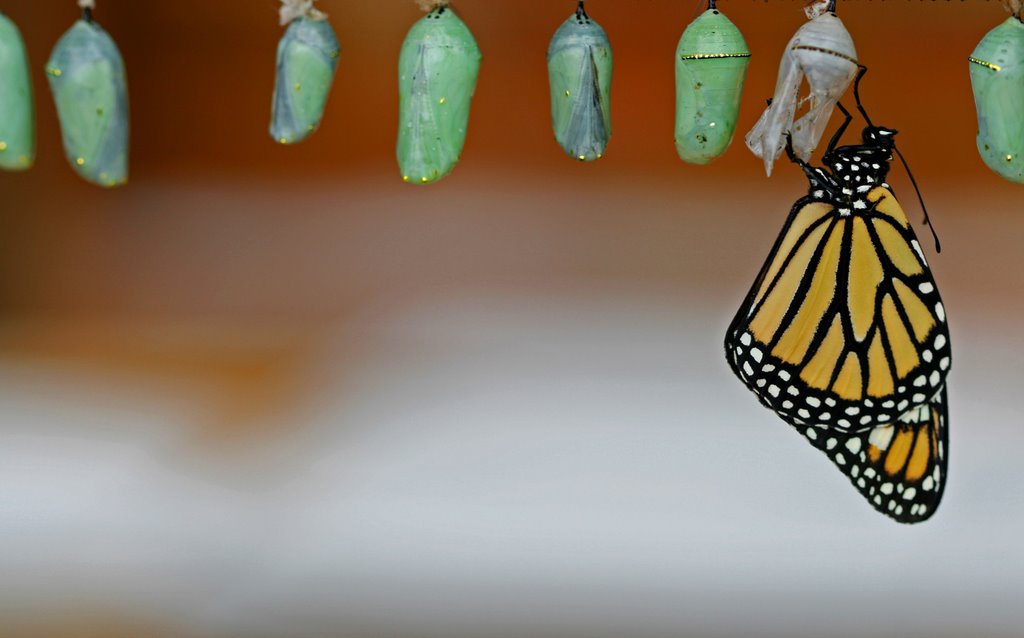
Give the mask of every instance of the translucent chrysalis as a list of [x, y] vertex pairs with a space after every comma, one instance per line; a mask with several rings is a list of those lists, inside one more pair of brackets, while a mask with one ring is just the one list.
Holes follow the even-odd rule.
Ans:
[[270, 134], [273, 139], [282, 144], [296, 143], [310, 136], [319, 126], [332, 85], [340, 53], [339, 44], [334, 31], [324, 14], [314, 9], [311, 2], [299, 4], [286, 0], [282, 8], [282, 22], [288, 26], [278, 45], [275, 83]]
[[0, 13], [0, 168], [11, 171], [27, 170], [33, 163], [35, 155], [35, 128], [33, 96], [25, 46], [19, 30], [9, 18]]
[[717, 9], [715, 0], [710, 0], [707, 9], [686, 28], [678, 44], [675, 62], [677, 104], [676, 108], [675, 143], [680, 158], [692, 164], [707, 164], [722, 155], [731, 143], [735, 131], [741, 97], [750, 57], [750, 51], [739, 29]]
[[62, 36], [54, 48], [46, 69], [58, 112], [65, 151], [70, 163], [82, 178], [97, 185], [111, 187], [126, 183], [128, 174], [129, 113], [125, 70], [122, 58], [114, 41], [91, 17], [87, 8], [85, 15]]
[[976, 104], [978, 123], [977, 145], [982, 158], [991, 169], [1006, 179], [1018, 183], [1024, 183], [1024, 24], [1019, 16], [1020, 7], [1018, 2], [1017, 13], [993, 29], [984, 37], [970, 57], [970, 75]]
[[[851, 37], [840, 19], [834, 14], [835, 0], [821, 1], [808, 6], [807, 13], [810, 20], [799, 29], [787, 45], [781, 61], [775, 93], [771, 103], [754, 127], [746, 136], [746, 142], [751, 151], [764, 161], [766, 171], [770, 176], [773, 165], [785, 146], [787, 132], [792, 133], [793, 147], [798, 157], [807, 161], [820, 141], [836, 103], [849, 87], [858, 70], [857, 54]], [[800, 85], [805, 77], [810, 90], [809, 96], [799, 98]], [[809, 107], [807, 113], [794, 121], [796, 111], [806, 101]]]
[[457, 163], [465, 141], [471, 102], [475, 90], [482, 55], [472, 34], [466, 25], [446, 4], [441, 4], [413, 25], [402, 45], [399, 62], [400, 120], [396, 155], [405, 182], [421, 184], [431, 183], [445, 177]]
[[611, 134], [610, 95], [613, 66], [612, 48], [604, 29], [587, 14], [581, 0], [575, 13], [566, 20], [556, 32], [550, 44], [547, 56], [555, 138], [568, 155], [580, 161], [592, 161], [602, 157]]

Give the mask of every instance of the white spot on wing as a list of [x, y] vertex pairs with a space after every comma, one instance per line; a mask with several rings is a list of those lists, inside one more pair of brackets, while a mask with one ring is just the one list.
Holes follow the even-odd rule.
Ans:
[[928, 265], [927, 261], [924, 255], [920, 245], [917, 240], [912, 240], [911, 244], [913, 248], [919, 257], [922, 263], [926, 266]]
[[886, 450], [890, 444], [894, 434], [894, 428], [890, 426], [876, 428], [870, 432], [868, 439], [869, 443], [880, 450]]

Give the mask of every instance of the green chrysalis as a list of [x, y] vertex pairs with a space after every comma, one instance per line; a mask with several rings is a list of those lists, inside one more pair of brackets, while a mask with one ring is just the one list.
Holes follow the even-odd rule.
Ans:
[[611, 46], [604, 29], [587, 15], [580, 0], [576, 13], [563, 23], [552, 38], [547, 55], [555, 138], [569, 156], [582, 161], [593, 161], [602, 157], [611, 134], [610, 94], [613, 68], [613, 56]]
[[991, 169], [1008, 180], [1024, 184], [1024, 23], [1017, 17], [1011, 17], [984, 36], [970, 57], [970, 75], [977, 109], [978, 125], [977, 145], [982, 158]]
[[680, 159], [693, 164], [707, 164], [722, 155], [730, 144], [735, 132], [741, 96], [749, 63], [750, 51], [739, 29], [724, 15], [716, 9], [712, 0], [708, 8], [687, 27], [678, 44], [675, 63], [677, 100], [676, 109], [675, 142]]
[[35, 158], [35, 130], [33, 96], [25, 46], [19, 30], [9, 18], [0, 13], [0, 168], [11, 171], [18, 171], [30, 168]]
[[424, 184], [439, 180], [451, 172], [458, 160], [465, 141], [471, 102], [475, 89], [482, 55], [473, 36], [461, 19], [447, 6], [442, 5], [425, 16], [411, 28], [401, 49], [399, 65], [400, 120], [397, 147], [397, 156], [403, 178], [406, 182]]
[[311, 19], [307, 17], [298, 17], [290, 23], [278, 46], [276, 78], [270, 132], [272, 138], [282, 144], [289, 144], [301, 141], [313, 133], [319, 126], [333, 81], [340, 53], [339, 44], [334, 31], [326, 19]]
[[65, 152], [72, 166], [83, 179], [98, 185], [110, 187], [126, 183], [128, 175], [128, 155], [129, 121], [127, 89], [123, 60], [114, 41], [99, 25], [92, 20], [87, 12], [85, 17], [77, 22], [63, 35], [54, 48], [47, 66], [47, 73], [59, 116]]

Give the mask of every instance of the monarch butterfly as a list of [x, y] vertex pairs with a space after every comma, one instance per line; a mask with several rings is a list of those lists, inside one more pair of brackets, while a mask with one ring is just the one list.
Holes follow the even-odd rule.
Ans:
[[1024, 183], [1024, 122], [1020, 116], [1024, 109], [1024, 25], [1018, 13], [990, 31], [982, 40], [969, 58], [971, 79], [977, 111], [978, 125], [977, 145], [982, 158], [993, 171], [1010, 181]]
[[681, 159], [692, 164], [707, 164], [722, 155], [731, 143], [735, 131], [741, 97], [751, 54], [741, 32], [728, 18], [717, 9], [715, 0], [709, 0], [707, 9], [686, 28], [677, 47], [675, 63], [677, 103], [676, 107], [675, 146]]
[[[854, 89], [858, 107], [867, 122], [860, 144], [836, 147], [852, 118], [840, 104], [846, 119], [833, 136], [822, 159], [826, 167], [813, 167], [797, 156], [790, 141], [786, 148], [789, 159], [800, 166], [810, 181], [810, 193], [796, 202], [760, 273], [727, 331], [725, 346], [728, 365], [760, 401], [822, 448], [874, 505], [896, 520], [913, 523], [934, 513], [944, 480], [947, 428], [945, 384], [951, 360], [946, 312], [922, 249], [886, 179], [895, 147], [896, 130], [872, 125], [859, 99], [859, 82], [865, 70], [863, 66]], [[892, 500], [890, 487], [904, 500]]]
[[[774, 96], [769, 105], [745, 139], [750, 150], [764, 161], [766, 172], [770, 176], [775, 161], [784, 148], [787, 133], [791, 134], [796, 155], [805, 161], [809, 159], [824, 133], [835, 105], [853, 80], [858, 68], [857, 55], [851, 36], [840, 19], [835, 14], [835, 1], [811, 4], [807, 10], [811, 20], [800, 28], [788, 43], [781, 62]], [[806, 76], [811, 94], [798, 100], [801, 83]], [[805, 100], [810, 104], [806, 114], [794, 121], [796, 110]]]
[[65, 152], [72, 166], [83, 179], [98, 185], [110, 187], [125, 184], [128, 174], [129, 111], [124, 63], [116, 45], [109, 35], [93, 20], [90, 9], [85, 9], [84, 14], [58, 41], [47, 64], [47, 74], [58, 112]]
[[569, 156], [580, 161], [593, 161], [602, 157], [611, 134], [610, 96], [613, 67], [612, 49], [605, 30], [585, 12], [584, 2], [579, 0], [576, 11], [556, 32], [549, 46], [547, 57], [555, 138]]
[[0, 112], [3, 116], [0, 120], [0, 168], [11, 171], [18, 171], [30, 168], [35, 158], [35, 128], [32, 87], [24, 42], [16, 25], [6, 16], [0, 13]]
[[[322, 118], [327, 99], [331, 89], [340, 53], [338, 41], [334, 31], [324, 15], [310, 7], [307, 14], [292, 19], [278, 46], [276, 75], [270, 132], [271, 138], [282, 144], [292, 144], [303, 140], [317, 130]], [[282, 16], [286, 19], [292, 16]]]
[[435, 182], [450, 173], [459, 159], [465, 140], [471, 103], [480, 67], [481, 53], [469, 28], [443, 1], [438, 6], [415, 24], [408, 33], [401, 50], [399, 63], [400, 122], [397, 146], [397, 156], [404, 181], [419, 184]]

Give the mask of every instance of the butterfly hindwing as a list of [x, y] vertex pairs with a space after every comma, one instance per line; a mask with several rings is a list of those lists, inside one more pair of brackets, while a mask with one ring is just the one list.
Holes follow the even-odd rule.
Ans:
[[821, 426], [796, 426], [809, 442], [824, 453], [846, 475], [861, 494], [877, 510], [901, 523], [916, 523], [927, 519], [935, 512], [943, 494], [946, 478], [948, 442], [948, 411], [946, 393], [944, 388], [928, 403], [917, 407], [890, 423], [855, 433], [843, 433]]
[[884, 184], [858, 189], [865, 194], [845, 205], [809, 196], [798, 201], [759, 275], [731, 325], [726, 338], [727, 359], [736, 375], [770, 408], [792, 424], [822, 423], [843, 431], [859, 431], [888, 423], [916, 406], [925, 404], [944, 384], [950, 364], [949, 338], [944, 307], [923, 252], [895, 195]]

